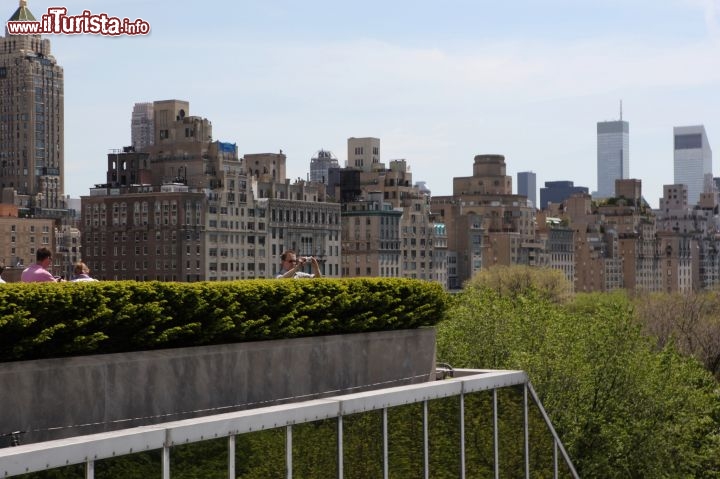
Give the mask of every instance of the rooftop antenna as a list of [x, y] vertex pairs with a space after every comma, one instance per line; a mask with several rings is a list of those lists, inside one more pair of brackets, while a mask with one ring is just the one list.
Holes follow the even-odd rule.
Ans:
[[622, 121], [622, 100], [620, 100], [620, 121]]

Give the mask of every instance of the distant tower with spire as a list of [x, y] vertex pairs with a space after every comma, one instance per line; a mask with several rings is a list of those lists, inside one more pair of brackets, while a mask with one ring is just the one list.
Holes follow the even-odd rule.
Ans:
[[620, 120], [597, 122], [597, 191], [592, 195], [601, 198], [615, 197], [615, 180], [620, 179], [629, 179], [629, 123], [623, 120], [622, 101], [620, 101]]
[[[0, 37], [0, 152], [0, 191], [10, 187], [15, 193], [14, 198], [18, 205], [46, 209], [64, 209], [64, 87], [63, 70], [51, 54], [50, 41], [37, 35], [10, 35], [6, 25], [4, 37]], [[13, 21], [36, 21], [25, 0], [20, 0], [18, 8], [8, 20]]]

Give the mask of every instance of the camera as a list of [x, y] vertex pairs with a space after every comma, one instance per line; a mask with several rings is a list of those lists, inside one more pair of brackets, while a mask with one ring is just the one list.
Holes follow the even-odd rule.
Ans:
[[306, 256], [304, 257], [300, 257], [301, 261], [306, 262], [310, 262], [312, 259], [312, 257], [310, 256]]

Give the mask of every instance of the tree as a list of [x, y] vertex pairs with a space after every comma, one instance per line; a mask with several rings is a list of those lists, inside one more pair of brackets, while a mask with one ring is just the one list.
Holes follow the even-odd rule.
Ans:
[[716, 291], [706, 291], [695, 293], [653, 294], [639, 295], [636, 300], [638, 316], [647, 333], [657, 338], [658, 346], [662, 348], [668, 344], [674, 344], [683, 354], [696, 357], [702, 362], [706, 369], [720, 379], [720, 297]]
[[466, 284], [466, 288], [480, 289], [491, 288], [502, 296], [520, 294], [531, 290], [545, 298], [555, 302], [562, 303], [568, 301], [571, 297], [572, 285], [560, 270], [523, 266], [495, 266], [491, 268], [480, 270]]
[[628, 297], [624, 293], [580, 295], [567, 304], [557, 304], [535, 282], [519, 290], [486, 287], [469, 287], [456, 296], [445, 320], [438, 325], [437, 339], [438, 359], [455, 367], [476, 368], [522, 369], [527, 372], [568, 451], [581, 477], [720, 477], [720, 402], [717, 383], [696, 360], [681, 355], [670, 345], [658, 351], [655, 341], [643, 334]]

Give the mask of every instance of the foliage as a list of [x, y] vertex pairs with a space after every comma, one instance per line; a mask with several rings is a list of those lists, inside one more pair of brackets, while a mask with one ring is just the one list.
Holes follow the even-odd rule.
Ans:
[[629, 298], [623, 293], [580, 295], [567, 304], [556, 304], [550, 295], [531, 284], [525, 288], [510, 290], [481, 287], [468, 288], [455, 297], [445, 321], [439, 324], [437, 340], [438, 360], [463, 368], [519, 369], [527, 372], [568, 451], [581, 477], [720, 477], [720, 400], [717, 382], [693, 359], [681, 355], [669, 345], [659, 351], [654, 341], [643, 334]]
[[447, 303], [447, 297], [440, 284], [408, 279], [318, 279], [313, 281], [277, 280], [249, 280], [230, 282], [169, 283], [159, 282], [95, 282], [39, 284], [10, 283], [0, 289], [0, 361], [7, 361], [204, 345], [236, 342], [415, 328], [433, 325], [441, 319]]
[[562, 303], [568, 301], [571, 296], [572, 286], [561, 271], [554, 269], [540, 268], [525, 266], [495, 266], [491, 268], [480, 270], [466, 283], [465, 288], [480, 290], [489, 289], [495, 290], [500, 296], [511, 295], [517, 295], [531, 290], [545, 298], [554, 302]]
[[285, 454], [286, 440], [286, 430], [283, 426], [236, 436], [236, 477], [244, 479], [259, 479], [279, 477], [285, 477], [287, 467]]
[[701, 292], [664, 294], [640, 294], [634, 300], [638, 316], [646, 332], [657, 339], [659, 349], [671, 344], [685, 355], [696, 357], [720, 381], [720, 296], [717, 291], [705, 291]]

